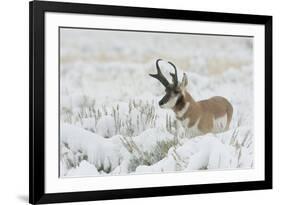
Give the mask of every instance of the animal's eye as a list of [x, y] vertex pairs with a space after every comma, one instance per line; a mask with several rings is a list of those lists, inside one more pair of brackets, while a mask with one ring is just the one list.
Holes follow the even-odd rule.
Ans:
[[177, 90], [175, 90], [174, 93], [177, 94], [180, 92]]

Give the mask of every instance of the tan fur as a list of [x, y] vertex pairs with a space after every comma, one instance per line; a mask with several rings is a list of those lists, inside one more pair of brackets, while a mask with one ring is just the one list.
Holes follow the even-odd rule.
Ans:
[[[183, 90], [182, 93], [182, 97], [179, 98], [176, 104], [173, 109], [177, 116], [179, 120], [183, 121], [188, 118], [188, 124], [184, 126], [190, 128], [196, 125], [197, 121], [199, 120], [197, 127], [200, 132], [204, 133], [214, 132], [214, 120], [215, 120], [224, 116], [227, 115], [227, 120], [226, 125], [223, 131], [228, 130], [232, 118], [233, 110], [232, 106], [227, 99], [223, 97], [217, 96], [210, 98], [206, 100], [203, 100], [196, 102], [187, 91]], [[189, 107], [185, 113], [182, 117], [178, 117], [177, 114], [180, 110], [182, 110], [186, 103], [189, 103]]]

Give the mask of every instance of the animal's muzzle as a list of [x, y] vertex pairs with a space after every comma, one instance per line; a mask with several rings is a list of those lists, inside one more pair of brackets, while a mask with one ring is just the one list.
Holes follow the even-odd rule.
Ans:
[[161, 106], [168, 102], [169, 98], [169, 95], [165, 95], [159, 102], [159, 106]]

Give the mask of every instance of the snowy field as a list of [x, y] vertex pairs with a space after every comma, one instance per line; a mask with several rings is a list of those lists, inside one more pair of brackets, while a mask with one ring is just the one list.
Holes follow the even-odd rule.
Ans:
[[[254, 154], [253, 149], [254, 140], [253, 129], [253, 81], [252, 77], [253, 67], [252, 38], [199, 35], [130, 32], [70, 29], [61, 29], [60, 74], [60, 177], [67, 177], [117, 175], [203, 170], [234, 169], [248, 169], [253, 167]], [[177, 121], [173, 112], [159, 107], [158, 102], [164, 95], [164, 87], [156, 80], [150, 77], [148, 73], [155, 73], [155, 61], [159, 58], [173, 62], [177, 67], [180, 80], [184, 71], [188, 78], [187, 90], [196, 101], [215, 96], [222, 96], [228, 99], [233, 106], [234, 110], [233, 120], [228, 131], [222, 133], [191, 137], [186, 129]], [[161, 69], [170, 81], [168, 72], [173, 70], [166, 62], [161, 62]]]

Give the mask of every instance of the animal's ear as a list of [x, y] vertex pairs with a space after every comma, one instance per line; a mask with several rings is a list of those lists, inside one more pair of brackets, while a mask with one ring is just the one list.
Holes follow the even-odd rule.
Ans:
[[182, 83], [181, 81], [180, 87], [185, 88], [187, 86], [188, 82], [187, 76], [186, 73], [184, 73], [182, 79]]

